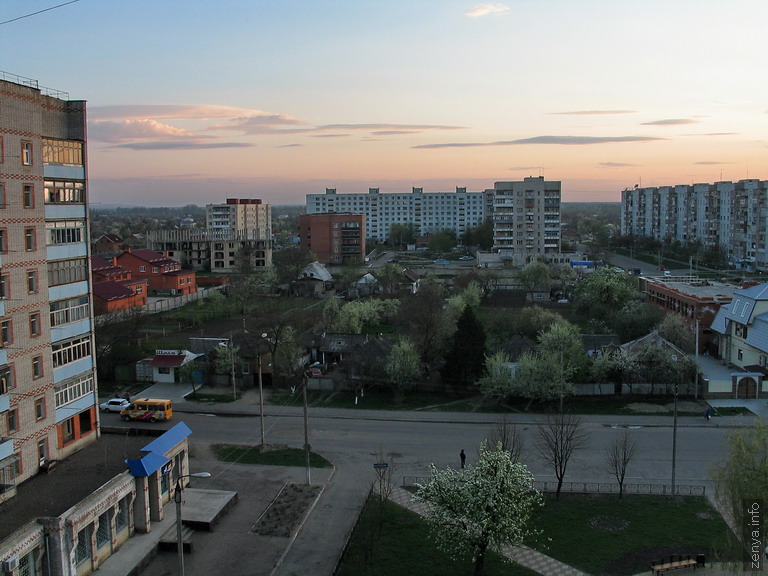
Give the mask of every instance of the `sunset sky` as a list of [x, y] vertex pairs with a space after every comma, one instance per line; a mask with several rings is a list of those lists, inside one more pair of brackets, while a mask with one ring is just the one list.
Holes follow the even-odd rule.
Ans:
[[92, 205], [121, 204], [163, 206], [216, 203], [228, 197], [261, 198], [272, 204], [303, 204], [307, 193], [368, 191], [401, 192], [418, 185], [428, 192], [449, 191], [459, 186], [478, 192], [500, 181], [539, 175], [562, 182], [563, 201], [619, 201], [622, 188], [768, 177], [768, 81], [765, 32], [768, 10], [767, 0], [599, 0], [511, 0], [489, 3], [448, 0], [80, 0], [49, 10], [68, 0], [0, 0], [0, 71], [24, 76], [88, 102], [90, 184]]

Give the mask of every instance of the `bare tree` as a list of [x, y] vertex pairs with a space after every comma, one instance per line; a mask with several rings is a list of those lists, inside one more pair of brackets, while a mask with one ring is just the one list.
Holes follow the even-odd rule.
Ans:
[[635, 439], [631, 436], [629, 430], [624, 429], [622, 435], [615, 438], [611, 446], [608, 447], [606, 455], [607, 464], [610, 471], [617, 479], [619, 486], [619, 498], [623, 498], [623, 489], [626, 472], [629, 464], [635, 456], [637, 447]]
[[562, 412], [547, 416], [546, 422], [539, 426], [539, 436], [537, 444], [538, 451], [545, 461], [553, 467], [558, 482], [555, 499], [559, 498], [567, 466], [574, 452], [585, 445], [588, 436], [586, 431], [582, 428], [580, 418], [573, 414]]
[[523, 436], [519, 428], [511, 423], [506, 417], [496, 421], [494, 428], [486, 439], [488, 445], [491, 446], [501, 445], [502, 450], [509, 453], [510, 458], [512, 462], [520, 462], [522, 458], [524, 444], [523, 441]]

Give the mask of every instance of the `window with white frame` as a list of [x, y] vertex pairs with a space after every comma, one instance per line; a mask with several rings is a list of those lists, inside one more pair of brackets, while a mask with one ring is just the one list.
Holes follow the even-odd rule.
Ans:
[[64, 342], [52, 344], [52, 356], [54, 368], [68, 364], [87, 357], [91, 356], [91, 341], [90, 337], [87, 336]]
[[23, 184], [23, 208], [34, 208], [34, 186], [31, 184]]
[[94, 379], [92, 374], [82, 376], [57, 384], [55, 388], [55, 400], [56, 408], [59, 408], [86, 396], [93, 394], [94, 390]]
[[87, 260], [84, 258], [76, 258], [72, 259], [55, 261], [49, 261], [47, 266], [49, 286], [55, 286], [88, 280], [88, 273]]
[[46, 203], [63, 204], [83, 204], [85, 201], [85, 191], [83, 182], [75, 181], [64, 181], [46, 180], [44, 183], [44, 194]]
[[22, 164], [26, 166], [31, 166], [33, 163], [33, 147], [32, 142], [28, 141], [22, 141], [21, 146], [21, 156]]
[[47, 221], [45, 225], [46, 227], [46, 245], [54, 245], [78, 243], [83, 242], [84, 236], [85, 224], [83, 220], [63, 220], [61, 221]]
[[89, 308], [89, 296], [80, 296], [73, 298], [51, 302], [50, 307], [50, 322], [52, 327], [58, 326], [82, 320], [89, 318], [90, 309]]

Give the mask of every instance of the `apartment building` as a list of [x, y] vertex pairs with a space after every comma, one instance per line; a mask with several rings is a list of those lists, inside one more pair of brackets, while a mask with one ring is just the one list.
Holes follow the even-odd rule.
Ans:
[[494, 252], [498, 252], [502, 259], [509, 261], [514, 265], [523, 265], [543, 256], [559, 254], [561, 243], [561, 222], [560, 215], [561, 193], [561, 181], [547, 181], [542, 177], [528, 177], [521, 181], [496, 182], [491, 192], [493, 200], [492, 218], [493, 226]]
[[755, 179], [747, 179], [736, 182], [724, 181], [711, 184], [703, 183], [687, 185], [635, 188], [622, 191], [621, 235], [650, 237], [662, 242], [678, 241], [683, 244], [699, 244], [706, 249], [722, 249], [730, 263], [735, 266], [764, 271], [768, 269], [768, 244], [766, 240], [766, 228], [768, 224], [768, 182]]
[[66, 94], [39, 87], [35, 80], [0, 73], [0, 341], [0, 501], [16, 494], [16, 486], [97, 438], [98, 431], [96, 382], [93, 349], [93, 314], [90, 293], [86, 148], [86, 103], [69, 99]]
[[387, 241], [391, 225], [411, 223], [415, 226], [417, 234], [424, 236], [443, 230], [452, 230], [458, 237], [489, 219], [494, 226], [494, 250], [508, 264], [523, 265], [535, 258], [560, 253], [560, 217], [561, 185], [560, 181], [545, 181], [543, 177], [528, 177], [521, 181], [495, 183], [493, 188], [478, 192], [467, 192], [467, 188], [457, 187], [455, 192], [424, 193], [423, 188], [413, 188], [411, 193], [395, 193], [381, 194], [379, 188], [370, 188], [368, 193], [337, 194], [336, 189], [327, 188], [325, 194], [308, 194], [306, 201], [306, 214], [347, 213], [364, 215], [367, 236], [382, 242]]
[[319, 263], [328, 264], [363, 263], [366, 253], [365, 216], [358, 214], [335, 214], [301, 214], [299, 221], [299, 235], [302, 245], [315, 254]]
[[187, 229], [166, 231], [155, 231], [147, 233], [147, 242], [148, 248], [162, 253], [178, 261], [184, 266], [196, 271], [207, 271], [223, 273], [246, 272], [251, 269], [262, 268], [272, 264], [272, 220], [271, 205], [262, 203], [261, 199], [227, 199], [225, 203], [206, 205], [206, 230]]
[[369, 188], [368, 193], [337, 194], [336, 188], [326, 188], [325, 194], [308, 194], [306, 198], [306, 214], [348, 213], [365, 215], [365, 229], [367, 237], [383, 242], [387, 241], [391, 224], [413, 223], [418, 235], [426, 235], [444, 230], [451, 230], [460, 238], [467, 230], [477, 226], [486, 219], [486, 197], [484, 192], [467, 192], [466, 187], [457, 187], [455, 192], [424, 192], [422, 188], [412, 188], [411, 193], [381, 193], [379, 188]]

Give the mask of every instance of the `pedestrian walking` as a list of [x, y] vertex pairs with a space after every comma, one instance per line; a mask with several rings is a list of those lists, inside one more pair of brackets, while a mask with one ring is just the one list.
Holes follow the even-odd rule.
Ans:
[[460, 453], [460, 457], [461, 467], [463, 470], [465, 467], [466, 456], [464, 450], [464, 449], [461, 449]]
[[707, 421], [709, 421], [711, 417], [711, 408], [709, 407], [707, 407], [705, 413], [705, 417]]

